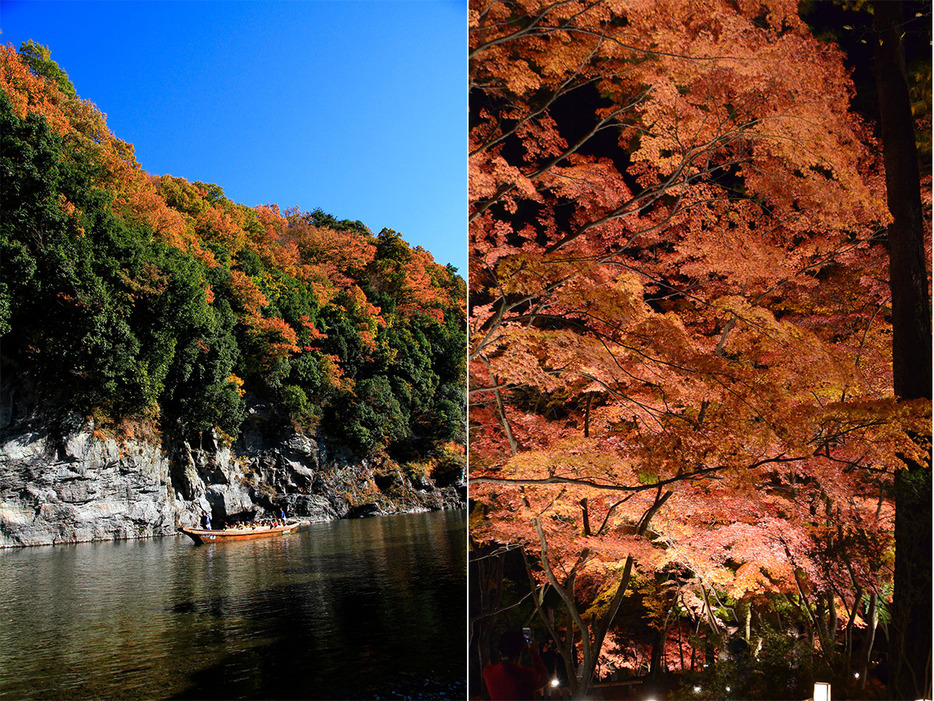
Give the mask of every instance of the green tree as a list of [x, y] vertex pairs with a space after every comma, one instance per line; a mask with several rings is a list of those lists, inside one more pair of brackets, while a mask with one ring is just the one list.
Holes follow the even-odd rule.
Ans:
[[21, 44], [19, 52], [34, 74], [45, 78], [55, 85], [65, 95], [70, 98], [76, 98], [76, 91], [69, 77], [51, 57], [50, 49], [46, 46], [38, 44], [31, 39]]

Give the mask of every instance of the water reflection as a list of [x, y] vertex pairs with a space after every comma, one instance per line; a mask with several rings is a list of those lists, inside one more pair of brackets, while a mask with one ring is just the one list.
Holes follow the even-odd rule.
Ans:
[[180, 538], [0, 551], [0, 698], [80, 698], [126, 696], [145, 698], [363, 698], [372, 687], [408, 674], [465, 678], [465, 512], [440, 512], [313, 525], [292, 536], [199, 546]]

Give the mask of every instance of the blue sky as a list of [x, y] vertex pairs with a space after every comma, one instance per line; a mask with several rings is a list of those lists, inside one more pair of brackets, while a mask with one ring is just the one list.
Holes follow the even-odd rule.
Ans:
[[232, 200], [249, 205], [274, 203], [309, 210], [320, 208], [340, 219], [360, 220], [376, 234], [384, 227], [396, 229], [408, 243], [428, 249], [440, 264], [453, 263], [466, 278], [467, 119], [466, 0], [298, 0], [274, 2], [178, 1], [81, 1], [0, 0], [0, 41], [18, 48], [27, 38], [50, 47], [53, 58], [71, 78], [79, 95], [99, 106], [116, 136], [134, 145], [138, 161], [147, 172], [218, 184]]

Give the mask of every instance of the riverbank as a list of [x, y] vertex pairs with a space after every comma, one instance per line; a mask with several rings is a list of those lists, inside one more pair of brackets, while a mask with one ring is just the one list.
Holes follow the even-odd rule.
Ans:
[[326, 437], [305, 435], [271, 421], [272, 407], [255, 402], [238, 441], [231, 443], [217, 433], [200, 434], [195, 442], [169, 438], [141, 430], [116, 432], [103, 429], [90, 418], [73, 415], [57, 422], [6, 414], [6, 426], [0, 434], [0, 548], [144, 538], [175, 534], [183, 527], [197, 527], [206, 512], [216, 524], [279, 516], [280, 512], [312, 523], [370, 516], [464, 508], [467, 504], [464, 457], [456, 455], [401, 466], [382, 454], [359, 456], [329, 444]]
[[425, 676], [412, 673], [408, 674], [403, 673], [396, 679], [368, 689], [362, 698], [369, 699], [387, 700], [391, 699], [418, 700], [438, 699], [467, 700], [467, 687], [465, 679], [458, 679], [449, 674], [435, 673]]

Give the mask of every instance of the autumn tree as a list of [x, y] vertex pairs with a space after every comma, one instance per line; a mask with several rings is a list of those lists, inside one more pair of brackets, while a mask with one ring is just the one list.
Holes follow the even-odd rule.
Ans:
[[[842, 605], [855, 616], [864, 590], [878, 592], [891, 575], [874, 560], [890, 546], [891, 511], [885, 509], [893, 476], [910, 459], [925, 460], [910, 432], [926, 430], [927, 402], [895, 403], [891, 389], [884, 185], [870, 130], [848, 108], [852, 90], [839, 52], [814, 40], [790, 3], [598, 3], [529, 1], [472, 3], [470, 12], [471, 478], [482, 519], [473, 531], [478, 539], [524, 546], [535, 586], [559, 593], [570, 619], [561, 627], [542, 619], [562, 648], [576, 695], [587, 693], [603, 643], [634, 577], [675, 565], [692, 571], [697, 591], [745, 596], [773, 592], [796, 597], [821, 641], [821, 653], [833, 657]], [[707, 604], [711, 633], [719, 646], [727, 635]], [[862, 550], [844, 543], [854, 533], [880, 546]]]
[[22, 45], [19, 52], [25, 62], [33, 73], [52, 82], [65, 97], [76, 98], [76, 91], [68, 76], [55, 61], [51, 60], [51, 53], [48, 47], [36, 43], [30, 39]]
[[465, 440], [465, 284], [449, 266], [438, 265], [427, 251], [409, 246], [397, 232], [385, 237], [387, 266], [375, 259], [381, 240], [358, 221], [338, 220], [318, 209], [309, 213], [272, 204], [250, 207], [230, 201], [218, 185], [147, 174], [136, 160], [132, 147], [108, 130], [105, 117], [90, 101], [80, 98], [47, 47], [28, 42], [18, 51], [0, 46], [0, 374], [44, 398], [50, 411], [79, 411], [105, 421], [144, 419], [170, 439], [200, 440], [202, 433], [216, 430], [221, 438], [236, 439], [250, 402], [263, 399], [282, 424], [310, 434], [322, 429], [327, 440], [358, 452], [381, 452], [449, 464], [450, 441]]

